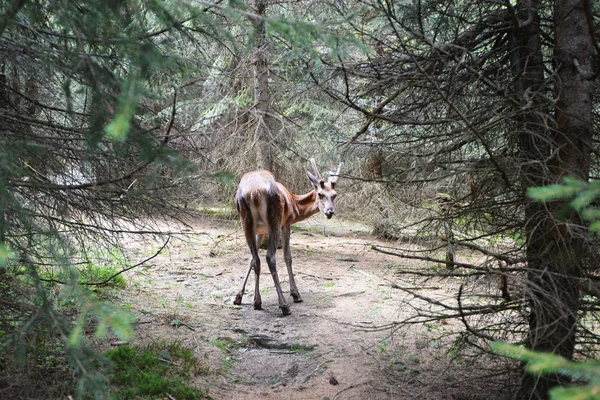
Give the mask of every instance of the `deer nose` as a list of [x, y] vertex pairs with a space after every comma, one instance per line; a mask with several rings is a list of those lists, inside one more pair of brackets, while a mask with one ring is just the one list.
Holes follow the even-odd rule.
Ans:
[[325, 213], [325, 217], [326, 215], [327, 219], [329, 219], [335, 214], [335, 210], [332, 208], [328, 209]]

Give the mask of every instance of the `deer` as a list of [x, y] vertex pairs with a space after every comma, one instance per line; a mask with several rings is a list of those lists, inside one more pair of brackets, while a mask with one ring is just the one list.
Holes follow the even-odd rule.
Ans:
[[310, 159], [315, 175], [305, 170], [307, 176], [314, 189], [308, 193], [299, 195], [293, 193], [275, 179], [274, 175], [265, 169], [249, 172], [242, 176], [235, 198], [235, 204], [241, 220], [244, 234], [252, 259], [241, 289], [237, 294], [233, 303], [240, 306], [247, 282], [252, 269], [255, 273], [254, 310], [262, 310], [262, 301], [259, 288], [261, 265], [258, 250], [264, 235], [268, 235], [266, 260], [275, 285], [279, 304], [283, 316], [292, 314], [282, 291], [276, 267], [276, 251], [281, 237], [284, 260], [287, 268], [290, 286], [290, 294], [295, 304], [303, 302], [295, 281], [292, 265], [292, 257], [290, 247], [291, 226], [320, 212], [329, 220], [335, 213], [334, 201], [337, 195], [334, 189], [343, 164], [340, 163], [336, 173], [328, 172], [327, 181], [323, 179], [318, 171], [315, 161]]

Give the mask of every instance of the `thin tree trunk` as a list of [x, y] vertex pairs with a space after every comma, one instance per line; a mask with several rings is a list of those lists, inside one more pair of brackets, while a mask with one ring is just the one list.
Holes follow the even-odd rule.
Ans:
[[[271, 98], [269, 89], [268, 42], [266, 35], [264, 19], [253, 19], [255, 30], [255, 44], [253, 56], [254, 82], [254, 106], [253, 115], [255, 123], [255, 137], [257, 161], [261, 169], [272, 170], [273, 164], [273, 150], [271, 142], [270, 107]], [[266, 0], [254, 0], [255, 14], [261, 17], [265, 17], [267, 4]]]

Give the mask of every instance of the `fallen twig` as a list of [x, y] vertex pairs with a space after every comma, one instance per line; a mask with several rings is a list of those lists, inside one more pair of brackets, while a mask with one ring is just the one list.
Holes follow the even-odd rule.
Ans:
[[428, 286], [410, 287], [406, 287], [400, 286], [394, 283], [385, 282], [383, 283], [379, 283], [378, 286], [388, 286], [394, 289], [405, 290], [438, 290], [441, 288], [438, 286]]
[[357, 291], [355, 292], [350, 292], [342, 294], [335, 296], [336, 297], [351, 297], [360, 295], [365, 293], [367, 291]]
[[319, 279], [326, 280], [334, 280], [334, 278], [325, 277], [321, 277], [316, 275], [306, 273], [298, 271], [299, 272], [294, 272], [297, 274], [304, 275], [312, 277]]
[[344, 392], [358, 387], [364, 385], [371, 383], [374, 380], [370, 380], [368, 381], [367, 381], [351, 385], [345, 388], [337, 393], [333, 396], [332, 400], [335, 400], [338, 396], [339, 395]]
[[309, 373], [301, 379], [301, 384], [305, 384], [310, 378], [314, 376], [327, 361], [319, 364], [317, 366], [313, 371]]
[[374, 276], [370, 274], [360, 270], [357, 268], [353, 266], [349, 267], [349, 269], [353, 271], [361, 274], [370, 278], [374, 278]]

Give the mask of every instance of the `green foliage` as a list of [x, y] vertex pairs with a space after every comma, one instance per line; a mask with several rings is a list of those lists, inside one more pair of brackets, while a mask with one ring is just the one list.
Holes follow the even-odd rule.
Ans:
[[81, 281], [92, 283], [103, 282], [110, 278], [104, 286], [122, 289], [126, 287], [127, 283], [122, 274], [118, 274], [122, 269], [121, 267], [112, 265], [97, 265], [90, 263], [87, 266], [80, 270]]
[[242, 344], [229, 337], [220, 337], [212, 340], [208, 343], [218, 348], [222, 351], [223, 355], [221, 359], [221, 368], [223, 373], [228, 373], [232, 370], [234, 363], [234, 359], [231, 354], [233, 349], [239, 348]]
[[583, 218], [592, 222], [589, 229], [594, 232], [600, 232], [600, 209], [590, 206], [593, 201], [600, 196], [600, 181], [591, 181], [587, 182], [571, 177], [565, 177], [562, 184], [549, 185], [543, 187], [529, 188], [527, 191], [527, 196], [538, 201], [546, 202], [573, 199], [567, 204], [570, 208], [580, 213]]
[[212, 178], [216, 179], [219, 184], [223, 187], [227, 189], [228, 188], [236, 188], [238, 181], [238, 177], [234, 172], [226, 170], [222, 170], [224, 171], [219, 171], [212, 174], [211, 175]]
[[79, 282], [94, 283], [105, 282], [108, 278], [112, 278], [103, 285], [114, 288], [125, 288], [127, 283], [123, 275], [118, 273], [129, 266], [127, 258], [121, 249], [117, 247], [97, 245], [99, 246], [88, 246], [81, 249], [84, 252], [83, 257], [83, 266], [78, 268], [79, 274]]
[[11, 259], [14, 259], [14, 253], [6, 244], [2, 243], [0, 243], [0, 268], [4, 267]]
[[573, 362], [555, 354], [528, 350], [523, 347], [500, 342], [496, 342], [492, 344], [492, 349], [497, 353], [504, 356], [527, 363], [527, 371], [535, 375], [556, 374], [560, 374], [568, 377], [576, 381], [584, 381], [589, 383], [584, 386], [561, 388], [562, 387], [553, 388], [550, 392], [551, 400], [600, 399], [600, 362], [596, 360], [581, 362]]
[[97, 323], [94, 333], [96, 337], [104, 337], [110, 327], [116, 336], [123, 340], [129, 340], [133, 335], [132, 323], [135, 321], [135, 317], [131, 313], [113, 305], [95, 300], [84, 292], [79, 297], [82, 301], [79, 308], [79, 315], [68, 337], [67, 344], [68, 348], [76, 348], [82, 345], [84, 328], [86, 327], [90, 318], [94, 319]]
[[572, 177], [565, 177], [562, 184], [558, 184], [541, 187], [536, 187], [528, 188], [527, 195], [534, 200], [545, 202], [565, 199], [567, 198], [576, 197], [571, 204], [575, 209], [580, 210], [591, 202], [595, 196], [600, 195], [600, 182], [595, 181], [587, 183]]
[[[4, 368], [18, 369], [23, 367], [40, 372], [51, 372], [65, 381], [61, 386], [79, 398], [90, 395], [100, 399], [105, 394], [104, 379], [97, 367], [102, 364], [102, 359], [83, 341], [83, 329], [92, 322], [97, 323], [96, 335], [102, 337], [110, 327], [118, 336], [125, 338], [131, 337], [131, 323], [133, 318], [116, 307], [94, 300], [88, 292], [76, 286], [67, 286], [65, 291], [69, 291], [68, 297], [72, 299], [77, 306], [85, 308], [82, 317], [74, 323], [59, 311], [52, 291], [44, 287], [35, 279], [37, 271], [34, 267], [22, 267], [18, 271], [35, 285], [36, 290], [32, 293], [27, 287], [12, 280], [10, 274], [0, 274], [0, 278], [10, 283], [8, 287], [0, 284], [0, 296], [28, 312], [24, 313], [6, 306], [3, 311], [6, 318], [0, 321], [0, 358]], [[24, 318], [24, 324], [15, 318]]]
[[344, 58], [355, 49], [359, 49], [362, 52], [368, 52], [362, 42], [354, 36], [345, 34], [340, 31], [332, 34], [335, 29], [336, 22], [331, 20], [327, 26], [323, 24], [302, 20], [298, 20], [282, 17], [266, 18], [266, 29], [268, 34], [274, 36], [279, 40], [283, 39], [289, 52], [287, 56], [291, 59], [308, 57], [318, 61], [326, 50], [330, 56]]
[[[600, 399], [600, 360], [591, 360], [584, 362], [572, 362], [556, 354], [533, 351], [526, 348], [500, 342], [492, 343], [492, 349], [497, 353], [527, 363], [527, 371], [535, 375], [554, 374], [560, 374], [576, 381], [588, 382], [586, 386], [564, 388], [558, 387], [551, 390], [550, 395], [552, 400], [595, 399]], [[528, 188], [527, 196], [538, 201], [546, 202], [573, 199], [567, 204], [570, 208], [580, 213], [583, 218], [592, 222], [589, 229], [594, 232], [600, 232], [600, 209], [590, 206], [593, 201], [600, 196], [600, 181], [593, 181], [587, 182], [571, 177], [565, 177], [562, 184], [549, 185], [544, 187]]]
[[125, 141], [129, 132], [129, 129], [134, 113], [139, 94], [137, 92], [136, 87], [137, 85], [135, 77], [125, 82], [125, 85], [121, 91], [119, 103], [119, 108], [115, 117], [112, 122], [107, 125], [105, 129], [106, 135], [112, 139], [121, 142]]
[[[0, 299], [0, 356], [3, 366], [24, 367], [33, 372], [40, 368], [47, 370], [51, 361], [69, 377], [76, 377], [68, 391], [79, 397], [105, 397], [104, 378], [98, 369], [102, 359], [86, 345], [87, 332], [101, 338], [110, 330], [123, 339], [132, 337], [134, 316], [115, 305], [100, 300], [98, 294], [77, 282], [95, 283], [105, 280], [129, 265], [121, 252], [114, 250], [114, 244], [121, 241], [120, 233], [131, 228], [130, 222], [135, 221], [138, 230], [140, 218], [166, 210], [158, 188], [172, 184], [178, 175], [189, 171], [191, 163], [184, 160], [165, 138], [170, 131], [171, 111], [176, 86], [194, 70], [194, 66], [175, 52], [187, 39], [185, 30], [211, 22], [206, 31], [219, 26], [218, 19], [196, 7], [180, 1], [74, 2], [17, 2], [0, 0], [0, 9], [12, 9], [0, 17], [1, 42], [11, 44], [0, 48], [0, 113], [3, 122], [0, 131]], [[126, 284], [123, 276], [118, 275], [107, 284], [120, 289]], [[162, 107], [169, 110], [165, 113], [157, 112]]]
[[104, 353], [113, 363], [108, 375], [111, 388], [111, 395], [118, 400], [135, 399], [161, 399], [166, 397], [180, 399], [200, 399], [208, 397], [203, 391], [193, 388], [189, 383], [195, 376], [209, 372], [199, 362], [191, 350], [185, 348], [178, 342], [170, 344], [159, 342], [145, 348], [126, 345]]

